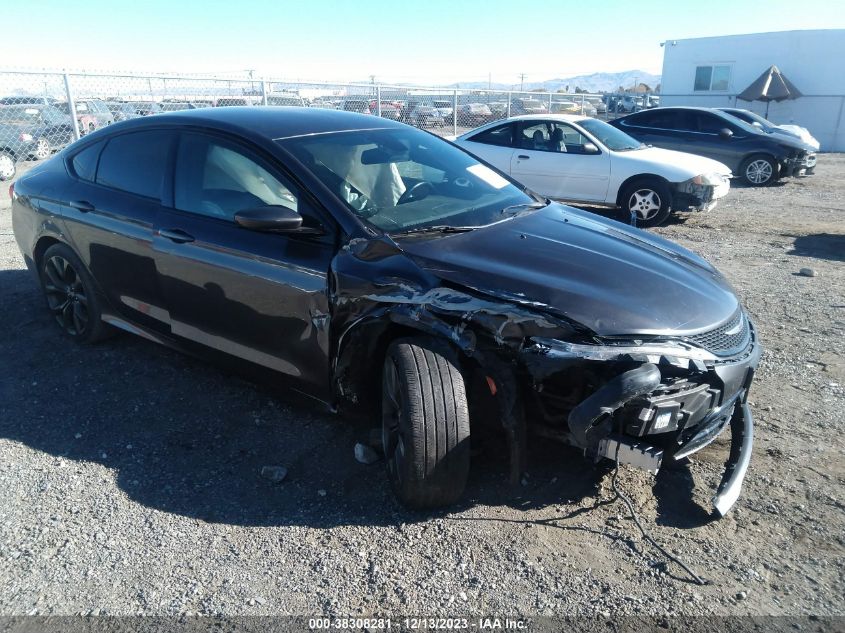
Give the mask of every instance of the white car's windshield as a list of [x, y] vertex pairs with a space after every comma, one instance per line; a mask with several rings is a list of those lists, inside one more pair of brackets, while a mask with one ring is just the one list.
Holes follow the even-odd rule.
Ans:
[[374, 130], [362, 130], [296, 137], [278, 141], [304, 164], [359, 217], [388, 233], [399, 233], [433, 227], [480, 227], [505, 219], [513, 212], [532, 208], [538, 202], [495, 171], [454, 146], [430, 134], [409, 127]]
[[579, 125], [595, 137], [610, 150], [615, 151], [626, 151], [639, 149], [645, 147], [645, 145], [618, 129], [604, 122], [597, 119], [588, 118], [578, 121]]

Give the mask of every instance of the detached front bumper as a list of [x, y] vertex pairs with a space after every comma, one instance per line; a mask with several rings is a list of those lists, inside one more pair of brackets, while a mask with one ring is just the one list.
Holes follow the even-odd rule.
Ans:
[[[618, 364], [620, 371], [572, 408], [567, 415], [568, 441], [597, 459], [606, 458], [657, 473], [665, 460], [678, 461], [706, 447], [730, 426], [731, 432], [731, 449], [722, 480], [712, 501], [717, 513], [723, 517], [737, 500], [750, 460], [753, 435], [753, 420], [747, 404], [748, 394], [762, 351], [752, 325], [743, 314], [739, 314], [714, 332], [705, 333], [702, 342], [712, 344], [715, 336], [725, 333], [720, 342], [731, 345], [721, 357], [699, 347], [673, 342], [620, 346], [590, 346], [538, 339], [544, 359], [560, 362], [581, 360], [594, 369], [609, 362]], [[562, 383], [549, 382], [540, 393], [547, 394]]]
[[726, 196], [730, 190], [730, 175], [722, 177], [720, 181], [712, 184], [699, 184], [693, 179], [676, 184], [673, 194], [672, 209], [682, 211], [687, 210], [708, 211], [715, 207], [718, 200]]
[[817, 153], [806, 153], [795, 157], [784, 159], [781, 163], [781, 175], [785, 177], [798, 176], [804, 176], [812, 174], [817, 163]]

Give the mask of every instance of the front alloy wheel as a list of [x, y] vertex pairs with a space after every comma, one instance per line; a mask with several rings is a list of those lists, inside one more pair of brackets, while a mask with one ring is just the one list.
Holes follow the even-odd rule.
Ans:
[[745, 161], [742, 171], [745, 182], [751, 186], [764, 186], [770, 184], [776, 178], [776, 165], [771, 159], [764, 156], [753, 156]]
[[398, 499], [406, 506], [417, 509], [440, 507], [453, 503], [459, 499], [464, 489], [468, 475], [470, 455], [469, 447], [470, 435], [468, 404], [463, 378], [454, 355], [443, 342], [421, 337], [395, 340], [387, 350], [382, 373], [382, 439], [390, 483]]

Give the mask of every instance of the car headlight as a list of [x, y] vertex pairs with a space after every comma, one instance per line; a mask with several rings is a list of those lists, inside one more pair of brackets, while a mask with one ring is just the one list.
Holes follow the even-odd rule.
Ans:
[[724, 178], [721, 174], [715, 173], [710, 173], [706, 174], [699, 174], [692, 179], [693, 184], [705, 186], [718, 186], [724, 182]]
[[33, 136], [31, 134], [25, 133], [21, 133], [19, 137], [20, 141], [25, 142], [29, 142], [33, 140]]

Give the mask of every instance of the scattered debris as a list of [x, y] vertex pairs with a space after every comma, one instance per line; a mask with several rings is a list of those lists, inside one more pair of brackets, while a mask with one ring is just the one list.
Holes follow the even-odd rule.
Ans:
[[370, 465], [378, 461], [379, 457], [378, 453], [369, 446], [367, 446], [359, 442], [355, 444], [354, 451], [355, 459], [362, 464]]
[[287, 469], [282, 466], [264, 466], [261, 470], [261, 476], [270, 481], [276, 483], [283, 481], [287, 475]]
[[806, 267], [800, 269], [799, 273], [801, 276], [810, 277], [816, 277], [817, 273], [815, 269]]

